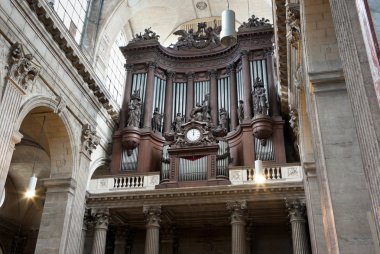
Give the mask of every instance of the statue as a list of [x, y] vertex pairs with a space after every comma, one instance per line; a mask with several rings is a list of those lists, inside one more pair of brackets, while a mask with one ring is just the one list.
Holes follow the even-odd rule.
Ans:
[[155, 131], [159, 131], [160, 133], [161, 129], [161, 124], [162, 116], [159, 112], [159, 108], [157, 107], [156, 107], [153, 114], [152, 123], [152, 130]]
[[227, 130], [228, 128], [228, 114], [226, 110], [224, 109], [226, 108], [221, 108], [219, 111], [219, 123], [222, 128]]
[[202, 107], [198, 102], [195, 107], [192, 110], [190, 114], [190, 118], [195, 120], [198, 121], [203, 121], [203, 118]]
[[203, 121], [206, 122], [210, 122], [211, 120], [210, 110], [209, 101], [209, 94], [207, 94], [206, 93], [205, 98], [202, 102], [202, 106], [201, 104], [202, 109], [202, 113]]
[[238, 115], [239, 123], [241, 124], [243, 122], [244, 118], [244, 102], [243, 100], [239, 100], [239, 103], [237, 111]]
[[184, 120], [182, 115], [181, 113], [177, 113], [175, 121], [175, 132], [180, 132], [181, 128], [181, 126]]
[[130, 127], [139, 127], [140, 123], [141, 113], [141, 105], [140, 92], [139, 90], [135, 90], [132, 95], [131, 98], [130, 102], [128, 104], [128, 117], [127, 126]]
[[254, 90], [252, 91], [253, 95], [254, 105], [254, 115], [263, 114], [263, 115], [267, 115], [268, 114], [268, 110], [266, 94], [266, 90], [265, 90], [263, 82], [262, 82], [260, 77], [257, 77], [255, 82], [254, 85]]

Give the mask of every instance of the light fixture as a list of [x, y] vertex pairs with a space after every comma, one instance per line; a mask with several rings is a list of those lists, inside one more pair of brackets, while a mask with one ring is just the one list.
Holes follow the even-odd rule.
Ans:
[[28, 199], [30, 199], [34, 197], [35, 195], [35, 190], [37, 182], [37, 178], [34, 173], [30, 178], [29, 181], [28, 187], [26, 192], [25, 195]]
[[266, 179], [265, 178], [263, 174], [262, 173], [262, 162], [259, 158], [258, 160], [255, 160], [255, 167], [254, 180], [255, 182], [260, 184], [265, 182]]
[[222, 44], [223, 45], [229, 47], [234, 46], [237, 42], [237, 36], [235, 28], [235, 15], [234, 11], [229, 9], [229, 1], [227, 0], [228, 7], [227, 10], [223, 11], [222, 14], [222, 30], [220, 34], [220, 40]]
[[[30, 177], [27, 189], [25, 193], [25, 197], [29, 199], [35, 198], [34, 197], [36, 193], [36, 188], [37, 180], [38, 180], [35, 174], [35, 168], [37, 159], [37, 150], [35, 150], [34, 155], [33, 165], [32, 172], [32, 176]], [[44, 116], [43, 122], [41, 128], [39, 138], [39, 143], [40, 145], [42, 137], [43, 129], [45, 122], [46, 116]]]

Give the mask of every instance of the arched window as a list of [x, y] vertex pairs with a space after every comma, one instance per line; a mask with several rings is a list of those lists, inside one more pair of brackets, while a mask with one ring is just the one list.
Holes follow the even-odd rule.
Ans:
[[123, 89], [125, 81], [126, 76], [126, 72], [124, 68], [125, 59], [119, 48], [119, 47], [127, 45], [125, 34], [121, 31], [118, 35], [111, 49], [110, 53], [110, 57], [108, 62], [107, 73], [105, 84], [109, 91], [111, 95], [118, 104], [121, 106]]
[[56, 12], [70, 33], [78, 44], [80, 43], [81, 39], [86, 16], [87, 8], [88, 8], [89, 0], [54, 0], [49, 3], [52, 3]]

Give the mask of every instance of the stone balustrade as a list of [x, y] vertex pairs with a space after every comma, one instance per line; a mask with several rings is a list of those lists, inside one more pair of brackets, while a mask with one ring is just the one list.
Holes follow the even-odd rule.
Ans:
[[103, 178], [91, 179], [89, 185], [88, 191], [92, 194], [100, 193], [126, 191], [151, 190], [155, 188], [155, 185], [159, 185], [160, 179], [159, 172], [158, 174], [136, 175], [112, 176], [105, 177]]
[[[295, 166], [264, 166], [262, 172], [266, 180], [265, 184], [277, 183], [286, 182], [302, 182], [303, 178], [302, 167], [300, 166]], [[240, 167], [230, 168], [229, 173], [229, 179], [232, 185], [247, 184], [254, 184], [254, 168]]]

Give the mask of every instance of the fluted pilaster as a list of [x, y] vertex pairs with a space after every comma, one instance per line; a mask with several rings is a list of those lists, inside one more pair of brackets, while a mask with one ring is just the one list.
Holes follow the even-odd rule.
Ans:
[[121, 111], [120, 116], [119, 129], [123, 129], [126, 125], [127, 113], [128, 115], [127, 108], [129, 106], [127, 106], [130, 100], [132, 87], [133, 67], [133, 65], [131, 64], [127, 64], [125, 65], [126, 73], [126, 80], [124, 94]]
[[144, 116], [144, 122], [143, 127], [151, 128], [151, 120], [153, 112], [153, 105], [154, 85], [154, 74], [156, 67], [156, 63], [152, 62], [148, 62], [148, 69], [146, 85], [146, 90]]
[[310, 254], [310, 247], [309, 242], [306, 225], [306, 220], [305, 215], [306, 207], [305, 203], [299, 200], [286, 200], [286, 206], [288, 210], [292, 231], [293, 254]]
[[170, 131], [171, 124], [172, 118], [171, 120], [172, 112], [172, 99], [168, 99], [173, 97], [173, 81], [175, 76], [175, 72], [170, 72], [170, 70], [167, 74], [167, 81], [165, 99], [165, 105], [164, 124], [164, 133]]
[[189, 120], [190, 118], [190, 114], [194, 106], [194, 78], [195, 74], [192, 72], [188, 73], [187, 74], [187, 87], [186, 110], [186, 120]]
[[238, 124], [237, 111], [238, 102], [237, 97], [237, 88], [236, 71], [235, 66], [232, 64], [228, 66], [227, 71], [229, 73], [230, 79], [231, 95], [230, 93], [231, 109], [230, 117], [231, 119], [231, 129], [234, 130], [235, 130]]
[[243, 95], [244, 99], [244, 119], [245, 121], [249, 121], [252, 117], [252, 109], [251, 88], [250, 71], [248, 53], [247, 51], [243, 51], [241, 52], [242, 66], [243, 81], [244, 93]]
[[32, 62], [33, 56], [30, 54], [25, 55], [21, 44], [16, 42], [12, 46], [11, 53], [9, 59], [8, 73], [6, 77], [7, 82], [1, 99], [0, 108], [0, 196], [1, 198], [10, 164], [11, 159], [13, 152], [15, 143], [13, 141], [14, 124], [16, 121], [21, 104], [22, 98], [26, 93], [34, 82], [39, 73], [39, 68]]
[[106, 237], [108, 228], [109, 220], [109, 215], [108, 210], [100, 210], [95, 212], [94, 217], [95, 221], [94, 234], [94, 240], [92, 248], [92, 254], [103, 254], [105, 253], [106, 243]]
[[247, 205], [246, 201], [234, 201], [232, 202], [228, 202], [227, 204], [227, 208], [231, 213], [232, 238], [232, 254], [245, 254], [246, 248], [245, 244], [246, 242], [245, 230], [247, 210]]
[[145, 254], [158, 254], [159, 252], [159, 233], [161, 218], [161, 206], [144, 206], [143, 209], [146, 219], [146, 233], [145, 250]]
[[[217, 74], [218, 74], [216, 70], [211, 70], [209, 71], [210, 81], [210, 98], [217, 98], [218, 94], [217, 87]], [[210, 111], [212, 123], [216, 126], [218, 122], [218, 115], [217, 100], [213, 99], [211, 99], [210, 102]]]

